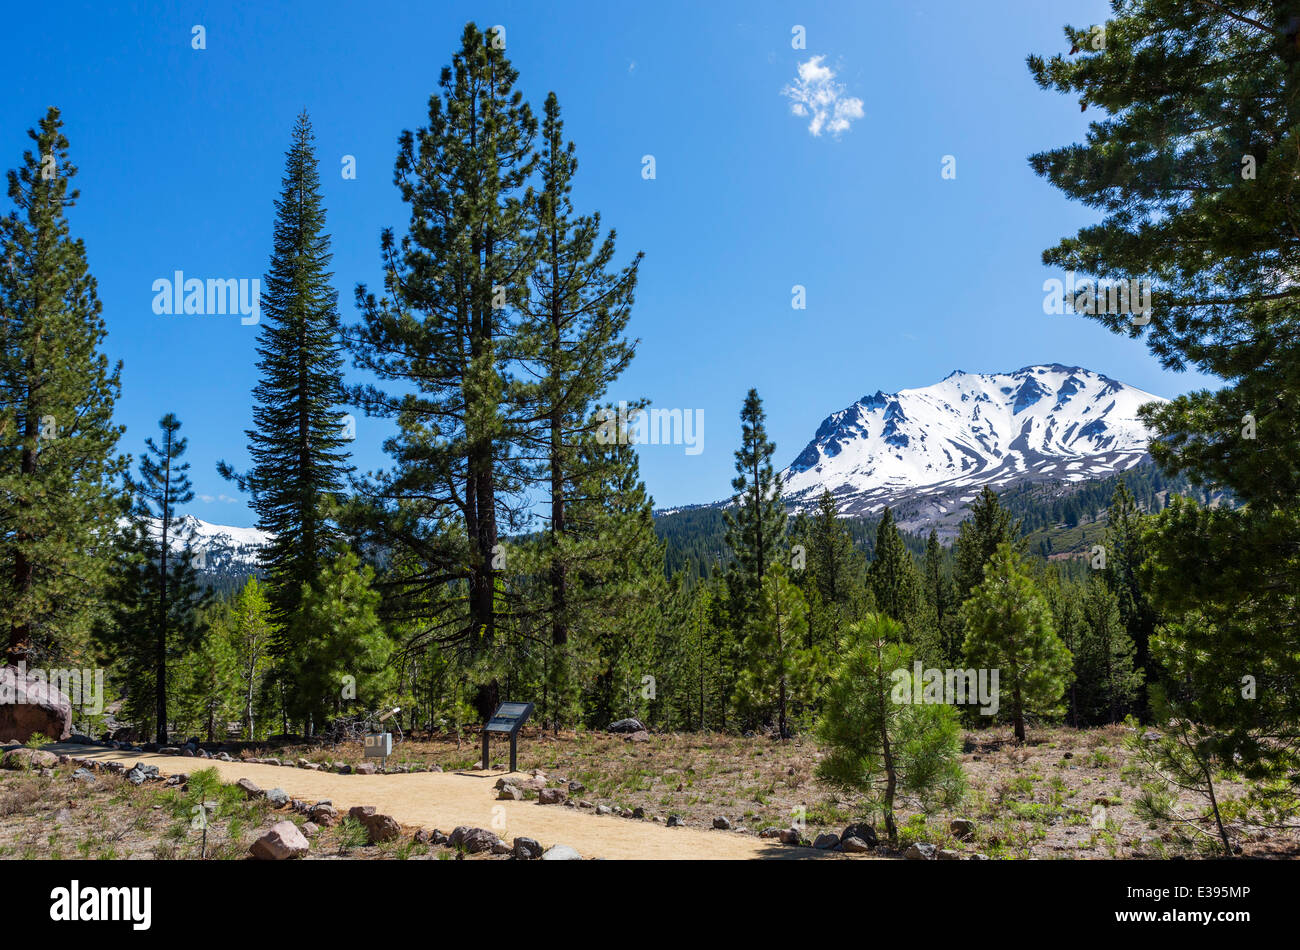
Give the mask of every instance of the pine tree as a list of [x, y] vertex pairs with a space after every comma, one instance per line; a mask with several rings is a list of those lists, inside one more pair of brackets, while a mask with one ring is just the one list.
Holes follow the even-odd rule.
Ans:
[[311, 663], [301, 644], [310, 634], [297, 624], [303, 585], [316, 579], [339, 535], [324, 512], [328, 500], [343, 489], [347, 466], [345, 419], [338, 406], [342, 396], [342, 347], [336, 291], [331, 287], [331, 253], [311, 124], [305, 112], [296, 121], [276, 209], [272, 256], [262, 296], [263, 323], [257, 347], [260, 378], [254, 389], [254, 428], [247, 432], [253, 465], [249, 473], [237, 476], [225, 462], [218, 469], [251, 493], [259, 527], [271, 536], [262, 553], [274, 623], [278, 631], [277, 654], [297, 666]]
[[1086, 634], [1075, 657], [1075, 677], [1081, 687], [1087, 687], [1082, 705], [1088, 724], [1121, 722], [1130, 711], [1142, 682], [1141, 672], [1134, 668], [1134, 644], [1123, 627], [1118, 600], [1102, 579], [1092, 579], [1087, 586], [1082, 607], [1086, 623]]
[[291, 672], [296, 688], [289, 699], [291, 715], [319, 727], [354, 701], [364, 707], [373, 707], [391, 686], [393, 671], [387, 668], [393, 646], [379, 617], [380, 595], [373, 589], [374, 571], [352, 551], [344, 549], [323, 567], [320, 578], [303, 584], [301, 609], [303, 628], [307, 633], [304, 655], [311, 660], [299, 660]]
[[863, 597], [864, 575], [862, 558], [854, 548], [852, 538], [844, 526], [833, 497], [829, 491], [824, 491], [811, 518], [800, 513], [794, 535], [803, 546], [807, 568], [797, 575], [802, 586], [816, 592], [821, 602], [832, 608], [845, 619], [859, 607]]
[[902, 625], [909, 635], [914, 635], [921, 603], [921, 592], [915, 563], [906, 548], [893, 520], [892, 509], [886, 507], [878, 527], [874, 555], [868, 573], [877, 611]]
[[[527, 418], [527, 401], [512, 373], [511, 361], [525, 354], [518, 326], [537, 249], [531, 233], [533, 194], [525, 187], [537, 164], [530, 148], [537, 123], [514, 87], [517, 77], [501, 46], [467, 23], [459, 50], [440, 78], [441, 94], [430, 96], [426, 128], [401, 134], [395, 179], [411, 213], [409, 231], [399, 244], [388, 230], [382, 239], [386, 298], [379, 298], [358, 286], [357, 302], [365, 320], [350, 342], [357, 366], [396, 386], [396, 393], [367, 385], [350, 391], [367, 412], [397, 420], [398, 432], [385, 444], [395, 467], [364, 490], [383, 509], [374, 520], [375, 540], [397, 553], [410, 552], [417, 568], [387, 584], [388, 614], [420, 622], [419, 641], [443, 643], [462, 651], [467, 661], [491, 648], [502, 616], [512, 609], [499, 581], [506, 564], [498, 541], [501, 530], [521, 529], [525, 520], [520, 491], [533, 480], [536, 465], [515, 451]], [[500, 685], [492, 678], [478, 685], [475, 706], [485, 720], [496, 707]], [[441, 593], [448, 584], [459, 585], [460, 599], [448, 605]]]
[[1011, 513], [999, 503], [997, 495], [986, 484], [970, 506], [970, 517], [961, 522], [954, 548], [955, 562], [953, 576], [957, 604], [963, 604], [983, 578], [984, 567], [999, 545], [1006, 543], [1016, 544], [1021, 532], [1020, 522], [1013, 523]]
[[650, 673], [655, 628], [669, 593], [664, 571], [664, 548], [654, 531], [653, 502], [641, 480], [635, 446], [619, 442], [603, 443], [590, 434], [583, 439], [575, 470], [583, 473], [572, 494], [565, 555], [572, 569], [571, 603], [577, 652], [583, 654], [593, 673], [584, 695], [584, 718], [587, 724], [601, 729], [617, 718], [644, 712], [639, 706], [643, 685], [641, 677]]
[[742, 446], [735, 454], [737, 476], [731, 481], [735, 494], [732, 507], [725, 512], [726, 542], [733, 555], [732, 594], [736, 602], [734, 611], [747, 617], [758, 611], [767, 574], [776, 563], [785, 561], [787, 516], [781, 494], [781, 481], [772, 464], [775, 445], [767, 439], [762, 402], [756, 390], [750, 389], [741, 412]]
[[806, 618], [807, 609], [799, 589], [791, 584], [784, 568], [779, 566], [766, 571], [759, 609], [751, 615], [743, 632], [746, 663], [737, 685], [737, 706], [753, 725], [772, 722], [780, 739], [792, 736], [791, 719], [792, 711], [811, 704], [818, 663], [816, 652], [805, 646]]
[[124, 509], [116, 484], [128, 461], [116, 452], [122, 429], [112, 423], [113, 404], [119, 393], [120, 364], [111, 366], [100, 349], [106, 334], [94, 278], [89, 274], [84, 243], [71, 237], [66, 212], [80, 196], [70, 183], [78, 172], [70, 160], [58, 109], [51, 108], [31, 135], [36, 150], [25, 152], [21, 168], [8, 173], [8, 196], [15, 207], [0, 220], [0, 601], [6, 606], [7, 663], [72, 655], [84, 646], [104, 600], [115, 522]]
[[849, 627], [844, 658], [829, 685], [817, 733], [829, 751], [817, 768], [818, 776], [835, 786], [866, 794], [882, 813], [887, 837], [893, 843], [899, 838], [894, 809], [898, 797], [906, 792], [925, 803], [957, 804], [964, 791], [965, 782], [961, 764], [961, 733], [956, 709], [951, 705], [901, 701], [896, 690], [907, 681], [909, 698], [923, 691], [912, 671], [913, 652], [902, 640], [902, 627], [882, 615], [872, 615], [862, 624]]
[[124, 531], [127, 554], [114, 568], [114, 620], [102, 637], [127, 670], [128, 708], [137, 722], [152, 722], [158, 743], [166, 745], [168, 733], [168, 694], [178, 680], [169, 673], [170, 663], [187, 655], [203, 636], [199, 618], [210, 597], [200, 584], [193, 560], [203, 552], [194, 550], [195, 536], [191, 522], [180, 517], [177, 509], [193, 499], [188, 463], [181, 461], [187, 449], [187, 439], [179, 436], [181, 422], [169, 412], [160, 421], [161, 442], [146, 438], [146, 451], [140, 459], [138, 480], [127, 476], [126, 485], [133, 502], [131, 522]]
[[1017, 741], [1025, 741], [1025, 719], [1028, 714], [1054, 715], [1060, 712], [1060, 702], [1071, 675], [1072, 657], [1054, 631], [1047, 604], [1010, 544], [1000, 544], [984, 569], [984, 578], [960, 609], [966, 633], [965, 652], [972, 667], [999, 670], [1000, 706], [1008, 709]]
[[[1300, 563], [1292, 554], [1300, 545], [1300, 348], [1295, 309], [1297, 249], [1288, 195], [1300, 169], [1293, 106], [1300, 62], [1294, 4], [1274, 1], [1242, 10], [1230, 4], [1137, 0], [1118, 6], [1106, 26], [1104, 50], [1086, 42], [1088, 29], [1065, 29], [1078, 56], [1029, 57], [1028, 65], [1038, 85], [1077, 96], [1082, 106], [1103, 110], [1086, 141], [1031, 156], [1031, 167], [1069, 197], [1101, 210], [1104, 218], [1044, 252], [1044, 263], [1104, 280], [1150, 280], [1150, 310], [1143, 314], [1086, 306], [1075, 309], [1119, 334], [1144, 341], [1170, 370], [1194, 369], [1226, 382], [1222, 389], [1195, 391], [1141, 411], [1154, 434], [1149, 451], [1167, 475], [1189, 477], [1197, 487], [1226, 489], [1241, 507], [1209, 510], [1177, 499], [1152, 524], [1146, 565], [1157, 615], [1177, 619], [1194, 610], [1204, 623], [1171, 626], [1170, 637], [1187, 637], [1188, 649], [1169, 649], [1185, 666], [1203, 663], [1206, 693], [1232, 699], [1222, 702], [1193, 697], [1177, 716], [1194, 716], [1210, 733], [1197, 747], [1218, 762], [1281, 778], [1296, 771], [1295, 744], [1262, 737], [1292, 735], [1300, 714], [1300, 656], [1295, 649]], [[1248, 701], [1240, 695], [1242, 676], [1274, 685]]]
[[[1149, 643], [1159, 621], [1140, 572], [1148, 554], [1143, 536], [1145, 517], [1138, 509], [1135, 500], [1122, 478], [1114, 493], [1107, 515], [1107, 528], [1103, 543], [1106, 559], [1103, 577], [1117, 599], [1121, 625], [1135, 648], [1134, 663], [1139, 670], [1146, 671], [1146, 678], [1154, 678]], [[1137, 698], [1139, 712], [1145, 713], [1147, 709], [1144, 685]]]
[[174, 680], [177, 684], [176, 718], [184, 730], [201, 731], [209, 741], [224, 740], [229, 719], [238, 713], [240, 697], [237, 692], [237, 658], [227, 629], [219, 624], [201, 624], [200, 634], [179, 661]]
[[946, 566], [946, 559], [936, 531], [932, 529], [927, 539], [926, 549], [921, 569], [923, 590], [928, 617], [937, 633], [937, 644], [939, 652], [945, 662], [955, 662], [961, 655], [961, 634], [955, 590], [951, 576]]
[[271, 609], [264, 585], [257, 577], [249, 577], [244, 586], [219, 615], [219, 623], [223, 626], [234, 655], [234, 672], [239, 688], [239, 711], [245, 739], [252, 741], [257, 735], [257, 710], [260, 704], [262, 689], [273, 664], [271, 646], [274, 639], [275, 627], [271, 619]]
[[583, 550], [565, 542], [570, 502], [582, 482], [599, 483], [584, 467], [615, 460], [609, 453], [583, 451], [583, 442], [600, 430], [601, 417], [591, 409], [632, 360], [635, 345], [625, 337], [641, 255], [620, 271], [610, 270], [615, 251], [615, 234], [602, 237], [600, 214], [576, 217], [571, 202], [572, 181], [577, 167], [574, 144], [565, 142], [557, 97], [552, 92], [545, 101], [538, 171], [544, 186], [537, 200], [533, 226], [538, 250], [521, 330], [521, 348], [540, 379], [525, 395], [532, 401], [533, 417], [523, 420], [523, 451], [544, 462], [549, 499], [548, 558], [552, 693], [565, 688], [569, 633], [577, 621], [569, 589], [574, 567], [591, 559]]

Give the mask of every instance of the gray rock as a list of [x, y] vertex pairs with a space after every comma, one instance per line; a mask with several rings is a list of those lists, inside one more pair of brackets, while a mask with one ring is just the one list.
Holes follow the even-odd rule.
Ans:
[[848, 853], [871, 853], [874, 849], [861, 839], [856, 837], [851, 837], [846, 839], [841, 839], [840, 845], [843, 852]]
[[498, 789], [497, 800], [511, 800], [518, 801], [523, 799], [523, 792], [514, 786], [509, 784], [504, 784]]
[[598, 815], [612, 815], [613, 809], [608, 806], [603, 804], [600, 804], [595, 806], [595, 813]]
[[276, 808], [285, 807], [290, 801], [290, 796], [282, 789], [277, 787], [267, 791], [265, 794], [266, 799]]
[[543, 847], [534, 839], [526, 837], [516, 837], [513, 842], [513, 853], [516, 859], [525, 860], [533, 860], [540, 859], [543, 853]]
[[938, 849], [936, 852], [936, 860], [960, 860], [964, 857], [960, 852], [948, 849]]
[[558, 804], [564, 802], [566, 795], [564, 791], [560, 789], [542, 789], [538, 795], [538, 802], [543, 805]]
[[586, 791], [586, 786], [577, 780], [568, 782], [568, 790], [570, 794], [579, 794]]
[[632, 733], [645, 731], [645, 727], [638, 719], [632, 718], [626, 718], [614, 722], [608, 727], [608, 731], [612, 733]]
[[720, 816], [714, 818], [712, 821], [712, 828], [720, 830], [730, 830], [732, 826], [730, 820], [725, 817]]
[[72, 779], [84, 782], [91, 785], [96, 784], [97, 780], [93, 774], [85, 768], [78, 768], [72, 774]]
[[938, 849], [933, 844], [919, 843], [914, 843], [904, 852], [904, 857], [909, 860], [936, 860], [936, 853]]
[[679, 827], [684, 825], [684, 823], [680, 816], [670, 814], [667, 818], [666, 823], [666, 827]]
[[582, 860], [580, 853], [573, 848], [562, 844], [557, 844], [544, 852], [541, 856], [541, 860]]
[[824, 833], [818, 835], [812, 844], [814, 848], [820, 850], [830, 850], [836, 848], [840, 843], [840, 836], [834, 833]]
[[873, 826], [864, 822], [858, 822], [848, 826], [840, 833], [841, 841], [851, 838], [857, 838], [872, 848], [876, 847], [879, 843], [878, 837]]

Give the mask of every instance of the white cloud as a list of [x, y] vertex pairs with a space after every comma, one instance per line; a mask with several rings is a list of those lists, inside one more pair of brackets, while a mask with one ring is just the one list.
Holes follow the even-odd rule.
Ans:
[[844, 96], [845, 86], [835, 81], [835, 73], [830, 67], [823, 65], [824, 56], [812, 56], [808, 61], [798, 65], [798, 79], [781, 92], [791, 100], [791, 112], [799, 117], [810, 116], [809, 133], [819, 137], [823, 131], [829, 131], [836, 139], [849, 128], [852, 121], [864, 117], [863, 102], [859, 97]]

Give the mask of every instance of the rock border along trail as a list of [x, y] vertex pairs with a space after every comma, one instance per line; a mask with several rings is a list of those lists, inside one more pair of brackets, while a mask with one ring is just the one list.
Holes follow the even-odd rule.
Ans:
[[[346, 775], [289, 767], [118, 751], [96, 746], [61, 743], [45, 747], [50, 751], [100, 761], [117, 761], [129, 766], [139, 762], [157, 766], [162, 775], [185, 773], [214, 767], [227, 784], [244, 777], [265, 789], [280, 788], [293, 798], [314, 802], [328, 799], [344, 814], [352, 805], [372, 805], [404, 826], [447, 832], [460, 825], [490, 828], [508, 843], [516, 836], [532, 837], [544, 845], [565, 844], [575, 848], [585, 858], [679, 860], [807, 859], [841, 857], [814, 849], [781, 845], [773, 839], [687, 827], [668, 828], [654, 822], [596, 815], [584, 809], [526, 801], [496, 800], [495, 780], [511, 774], [503, 771]], [[494, 808], [504, 808], [507, 827], [493, 830]]]

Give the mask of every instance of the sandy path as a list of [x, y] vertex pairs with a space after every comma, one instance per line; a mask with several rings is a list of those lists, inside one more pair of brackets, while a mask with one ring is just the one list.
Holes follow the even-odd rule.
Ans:
[[[459, 824], [493, 829], [507, 842], [520, 835], [537, 839], [542, 845], [567, 844], [585, 856], [612, 859], [787, 859], [840, 857], [826, 852], [784, 846], [772, 840], [728, 832], [685, 827], [669, 828], [654, 823], [593, 814], [587, 810], [558, 805], [541, 806], [534, 801], [496, 801], [494, 784], [505, 772], [416, 773], [381, 775], [343, 775], [297, 768], [179, 757], [146, 753], [125, 753], [100, 747], [65, 744], [45, 746], [50, 751], [97, 760], [155, 764], [163, 775], [191, 772], [201, 767], [214, 767], [228, 784], [245, 777], [264, 789], [280, 788], [294, 798], [312, 802], [329, 799], [342, 813], [354, 805], [371, 805], [408, 827], [450, 831]], [[504, 817], [505, 828], [492, 826], [498, 816]]]

